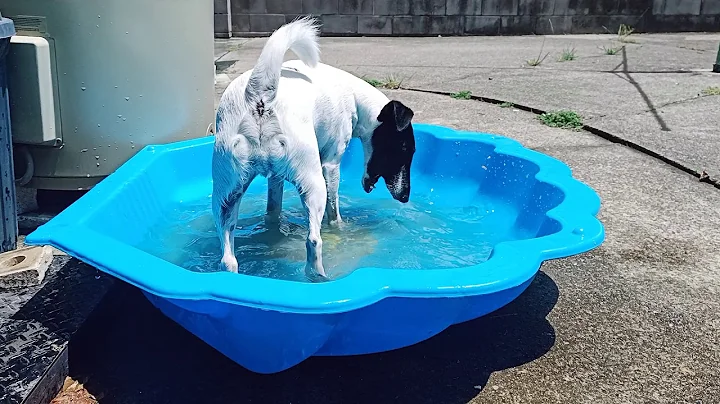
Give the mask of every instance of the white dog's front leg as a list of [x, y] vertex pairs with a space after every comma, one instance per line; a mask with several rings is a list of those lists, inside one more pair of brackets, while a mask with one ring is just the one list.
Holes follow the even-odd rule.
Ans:
[[340, 178], [340, 169], [339, 164], [332, 163], [334, 164], [323, 164], [323, 176], [325, 180], [327, 188], [327, 199], [325, 211], [325, 215], [329, 224], [332, 226], [339, 225], [342, 221], [339, 210], [339, 191], [338, 193]]
[[320, 232], [322, 219], [326, 204], [327, 194], [325, 184], [319, 171], [316, 176], [312, 176], [312, 179], [296, 185], [302, 201], [308, 216], [308, 227], [309, 229], [306, 241], [307, 257], [305, 272], [308, 277], [312, 279], [318, 276], [327, 278], [322, 260], [322, 240]]

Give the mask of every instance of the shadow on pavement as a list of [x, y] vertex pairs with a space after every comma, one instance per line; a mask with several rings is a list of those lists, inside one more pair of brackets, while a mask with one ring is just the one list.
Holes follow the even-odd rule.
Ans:
[[[622, 53], [623, 61], [614, 69], [611, 72], [618, 77], [628, 82], [634, 86], [648, 107], [647, 111], [651, 112], [660, 127], [662, 131], [670, 131], [670, 129], [664, 120], [660, 115], [656, 106], [654, 105], [649, 96], [631, 74], [629, 66], [626, 48], [624, 45], [622, 48]], [[617, 73], [617, 68], [622, 67], [622, 71]], [[621, 72], [623, 76], [620, 75]]]
[[557, 284], [543, 272], [539, 272], [531, 286], [511, 304], [485, 317], [451, 327], [436, 337], [413, 346], [387, 353], [349, 357], [315, 357], [279, 374], [263, 375], [251, 373], [228, 359], [164, 316], [149, 303], [137, 289], [118, 282], [74, 339], [70, 348], [70, 369], [72, 377], [83, 382], [102, 404], [179, 403], [382, 403], [387, 402], [436, 403], [466, 403], [478, 394], [493, 372], [527, 363], [544, 355], [554, 344], [556, 333], [546, 318], [558, 299]]

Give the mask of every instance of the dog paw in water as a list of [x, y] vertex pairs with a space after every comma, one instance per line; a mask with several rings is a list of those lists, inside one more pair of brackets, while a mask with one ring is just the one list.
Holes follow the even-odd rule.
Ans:
[[264, 219], [266, 226], [274, 225], [279, 225], [281, 221], [281, 217], [280, 214], [273, 213], [269, 213], [265, 215]]
[[306, 271], [305, 274], [306, 279], [310, 281], [312, 283], [321, 283], [330, 281], [331, 279], [326, 276], [324, 276], [314, 272], [312, 273]]
[[228, 260], [224, 259], [217, 265], [219, 265], [219, 269], [222, 273], [224, 271], [234, 273], [238, 273], [238, 270], [239, 266], [237, 260]]

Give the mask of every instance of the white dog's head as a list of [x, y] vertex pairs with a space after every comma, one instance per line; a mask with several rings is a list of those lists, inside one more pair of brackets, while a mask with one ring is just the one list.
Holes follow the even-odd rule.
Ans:
[[393, 100], [384, 106], [377, 119], [381, 124], [374, 130], [371, 140], [372, 148], [366, 165], [362, 183], [364, 190], [369, 193], [373, 190], [376, 183], [382, 177], [393, 198], [403, 203], [408, 202], [410, 193], [410, 169], [415, 150], [415, 140], [411, 120], [414, 114], [412, 110], [398, 101]]

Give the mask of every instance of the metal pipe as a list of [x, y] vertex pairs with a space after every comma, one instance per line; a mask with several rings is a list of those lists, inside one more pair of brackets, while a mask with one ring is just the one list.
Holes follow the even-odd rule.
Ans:
[[18, 229], [16, 193], [14, 172], [12, 138], [11, 133], [8, 87], [6, 58], [10, 47], [10, 39], [15, 33], [14, 22], [9, 19], [0, 17], [0, 195], [0, 229], [2, 233], [2, 240], [0, 240], [0, 254], [17, 248]]

